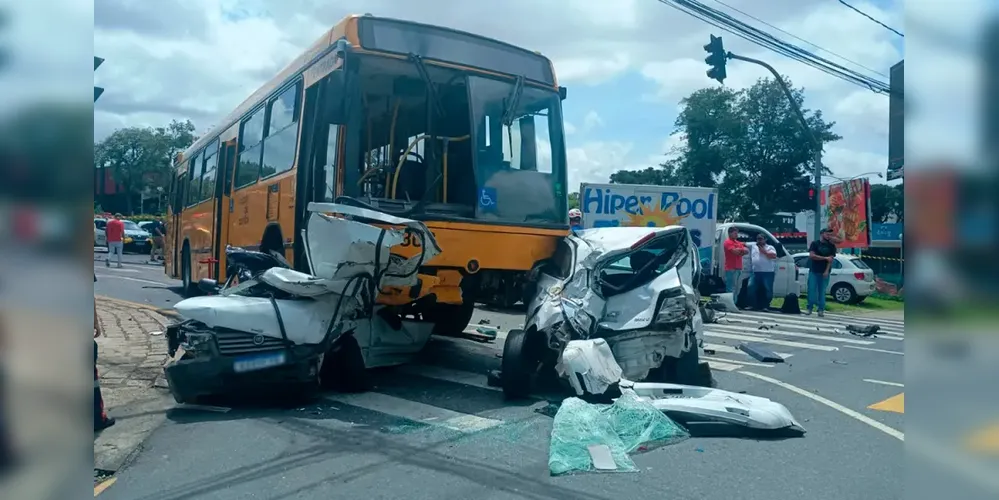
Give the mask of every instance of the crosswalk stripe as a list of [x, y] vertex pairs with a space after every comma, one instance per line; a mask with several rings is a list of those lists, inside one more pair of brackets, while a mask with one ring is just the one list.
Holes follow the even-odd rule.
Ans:
[[837, 347], [800, 342], [780, 340], [764, 337], [740, 334], [735, 334], [705, 330], [704, 335], [735, 340], [739, 340], [749, 342], [758, 342], [777, 345], [830, 352], [839, 350]]
[[397, 367], [397, 371], [411, 375], [434, 379], [494, 391], [501, 391], [500, 388], [488, 385], [487, 375], [467, 371], [448, 368], [434, 365], [418, 364], [408, 364]]
[[700, 359], [709, 361], [709, 364], [713, 369], [715, 365], [711, 364], [711, 362], [716, 362], [726, 364], [737, 364], [740, 368], [745, 366], [764, 367], [769, 368], [775, 365], [773, 364], [759, 363], [755, 362], [728, 360], [730, 359], [712, 357], [710, 356], [701, 356]]
[[504, 421], [454, 411], [430, 405], [375, 392], [367, 392], [354, 394], [340, 394], [328, 396], [324, 399], [429, 425], [442, 427], [465, 433], [474, 433], [501, 425]]
[[770, 313], [749, 310], [742, 311], [732, 316], [756, 317], [765, 319], [776, 320], [780, 318], [794, 319], [821, 322], [851, 323], [856, 324], [875, 324], [885, 327], [897, 328], [904, 330], [904, 321], [892, 320], [860, 316], [826, 313], [824, 317], [819, 317], [815, 315], [810, 316], [803, 313], [795, 315], [794, 314]]
[[884, 385], [896, 387], [904, 387], [904, 384], [900, 383], [884, 381], [875, 379], [862, 379], [866, 382], [880, 385]]
[[833, 313], [826, 313], [825, 319], [834, 319], [842, 321], [853, 322], [894, 326], [900, 328], [904, 328], [904, 320], [891, 319], [861, 316], [857, 315], [849, 315]]
[[726, 371], [734, 371], [744, 367], [743, 366], [726, 362], [710, 360], [709, 359], [708, 364], [713, 370]]
[[[793, 336], [799, 334], [818, 335], [822, 338], [849, 338], [853, 336], [846, 330], [845, 326], [823, 328], [798, 322], [791, 324], [787, 321], [762, 323], [752, 319], [734, 318], [724, 318], [711, 326], [719, 325], [723, 326], [728, 325], [732, 327], [743, 328], [750, 332], [762, 334], [778, 331], [773, 329], [759, 329], [764, 325], [769, 328], [780, 327], [780, 331]], [[895, 341], [901, 341], [905, 338], [896, 333], [885, 336], [886, 332], [880, 331], [877, 337]], [[870, 341], [860, 341], [867, 343], [874, 343]]]
[[887, 325], [875, 322], [845, 321], [830, 320], [827, 318], [823, 318], [803, 316], [781, 316], [763, 313], [741, 312], [743, 313], [727, 315], [721, 320], [748, 322], [756, 321], [764, 324], [799, 325], [812, 329], [819, 327], [834, 328], [842, 330], [849, 324], [856, 324], [861, 326], [876, 325], [880, 326], [879, 334], [889, 333], [904, 336], [904, 328], [893, 325]]
[[[722, 344], [714, 344], [705, 342], [704, 349], [709, 349], [713, 350], [717, 353], [736, 354], [743, 356], [749, 356], [748, 354], [733, 346]], [[786, 359], [794, 355], [791, 353], [775, 353]], [[741, 361], [731, 361], [733, 362], [737, 362], [741, 363]]]
[[869, 351], [904, 356], [904, 352], [900, 351], [896, 351], [874, 348], [857, 346], [846, 345], [842, 347], [853, 349]]
[[[860, 345], [873, 345], [875, 341], [859, 340], [858, 339], [811, 333], [803, 333], [772, 329], [758, 330], [761, 333], [791, 337], [810, 339], [851, 344]], [[740, 333], [745, 331], [743, 327], [719, 325], [712, 324], [710, 328], [736, 333]]]

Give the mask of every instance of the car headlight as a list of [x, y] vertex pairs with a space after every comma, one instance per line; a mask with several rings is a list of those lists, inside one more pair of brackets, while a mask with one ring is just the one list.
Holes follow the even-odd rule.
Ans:
[[185, 350], [194, 352], [199, 351], [203, 352], [211, 350], [211, 344], [215, 337], [210, 333], [185, 333], [182, 345]]
[[676, 288], [664, 291], [665, 296], [655, 318], [655, 323], [660, 324], [670, 324], [688, 321], [693, 315], [694, 308], [692, 308], [690, 302], [687, 297], [683, 292], [682, 288]]

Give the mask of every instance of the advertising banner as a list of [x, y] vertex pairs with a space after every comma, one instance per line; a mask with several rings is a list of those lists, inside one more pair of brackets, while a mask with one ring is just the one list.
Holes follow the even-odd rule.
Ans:
[[839, 249], [852, 248], [869, 248], [871, 240], [870, 185], [868, 179], [855, 179], [823, 187], [821, 193], [822, 215], [822, 226], [830, 228], [840, 241], [837, 245]]

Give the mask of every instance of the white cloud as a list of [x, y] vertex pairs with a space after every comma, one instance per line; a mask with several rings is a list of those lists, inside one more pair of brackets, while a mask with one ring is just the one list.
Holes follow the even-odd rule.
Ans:
[[584, 117], [583, 124], [583, 131], [590, 131], [603, 126], [604, 122], [598, 113], [594, 110], [590, 110]]
[[[129, 0], [103, 0], [95, 5], [94, 52], [107, 59], [97, 78], [107, 90], [95, 110], [95, 135], [100, 139], [116, 127], [131, 125], [159, 125], [173, 118], [190, 118], [204, 131], [315, 40], [325, 30], [349, 13], [369, 13], [448, 26], [490, 36], [545, 53], [554, 61], [561, 85], [607, 86], [603, 103], [567, 102], [566, 106], [593, 106], [643, 97], [614, 93], [614, 80], [626, 72], [637, 72], [658, 87], [654, 97], [674, 104], [692, 91], [715, 83], [706, 78], [702, 47], [709, 32], [724, 36], [727, 49], [749, 56], [765, 59], [806, 89], [807, 106], [822, 109], [845, 138], [827, 151], [830, 167], [848, 172], [886, 168], [887, 99], [725, 34], [656, 1], [522, 0], [494, 3], [435, 0], [431, 9], [424, 4], [391, 0], [284, 0], [174, 0], [166, 3]], [[824, 0], [728, 0], [728, 4], [883, 74], [901, 57], [891, 43], [895, 35], [835, 2]], [[661, 155], [645, 158], [651, 145], [628, 142], [582, 143], [579, 133], [598, 124], [586, 117], [576, 126], [566, 123], [572, 181], [605, 181], [610, 172], [631, 166], [642, 168], [659, 163]], [[906, 2], [906, 17], [917, 16], [959, 30], [969, 19], [955, 13], [985, 0], [967, 0], [960, 9], [939, 7], [939, 2], [922, 0]], [[944, 57], [927, 77], [927, 96], [955, 95], [944, 80], [958, 76], [973, 78], [965, 57]], [[954, 138], [953, 127], [940, 120], [906, 132], [935, 138], [919, 146], [931, 152], [958, 148], [967, 136]], [[768, 74], [759, 67], [732, 61], [726, 86], [743, 87]], [[886, 11], [859, 0], [853, 4], [893, 26], [902, 27], [901, 1]], [[949, 110], [921, 104], [927, 116], [937, 117]], [[910, 65], [910, 81], [918, 76], [918, 65]], [[935, 150], [929, 144], [952, 144]], [[754, 24], [785, 38], [770, 28]]]

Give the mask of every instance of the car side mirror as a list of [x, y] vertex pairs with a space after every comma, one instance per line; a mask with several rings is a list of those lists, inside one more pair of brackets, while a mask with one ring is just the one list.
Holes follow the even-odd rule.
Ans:
[[219, 290], [219, 286], [217, 280], [209, 279], [205, 278], [198, 281], [198, 289], [205, 293], [210, 294], [216, 294]]

